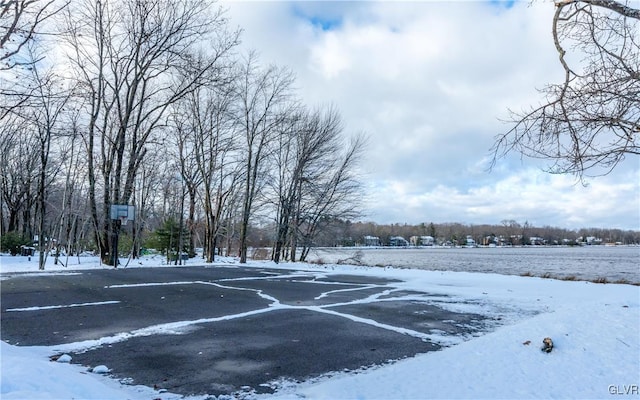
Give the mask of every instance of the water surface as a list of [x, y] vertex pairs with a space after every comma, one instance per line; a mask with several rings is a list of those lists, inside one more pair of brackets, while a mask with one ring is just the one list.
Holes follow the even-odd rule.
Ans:
[[308, 261], [317, 261], [327, 263], [354, 263], [354, 260], [346, 260], [361, 252], [360, 260], [362, 264], [376, 266], [389, 266], [420, 269], [477, 272], [522, 275], [545, 276], [557, 278], [575, 278], [581, 280], [592, 280], [605, 279], [610, 282], [621, 281], [640, 284], [640, 246], [604, 246], [558, 247], [535, 246], [537, 247], [453, 248], [433, 247], [413, 248], [316, 248], [309, 254]]

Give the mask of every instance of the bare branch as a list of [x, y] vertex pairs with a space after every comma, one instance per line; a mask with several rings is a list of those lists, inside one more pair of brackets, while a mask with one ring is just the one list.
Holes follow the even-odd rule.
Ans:
[[513, 151], [519, 152], [524, 156], [550, 161], [549, 172], [574, 174], [582, 178], [587, 173], [596, 175], [607, 174], [629, 155], [637, 155], [640, 151], [640, 55], [640, 11], [614, 0], [566, 0], [556, 2], [556, 8], [552, 22], [552, 37], [564, 74], [564, 81], [559, 84], [551, 84], [540, 90], [546, 99], [541, 105], [522, 112], [511, 112], [511, 121], [514, 125], [507, 133], [498, 136], [492, 150], [494, 155], [492, 168], [498, 159]]
[[27, 43], [31, 42], [38, 33], [43, 33], [38, 31], [47, 20], [61, 11], [68, 5], [68, 1], [52, 0], [11, 0], [0, 3], [0, 45], [0, 70], [11, 69], [19, 65], [24, 65], [33, 63], [33, 59], [27, 62], [12, 59], [19, 54]]
[[560, 0], [555, 3], [558, 8], [561, 8], [569, 4], [582, 3], [604, 8], [608, 9], [626, 17], [637, 19], [640, 19], [640, 10], [630, 7], [618, 1], [612, 0]]

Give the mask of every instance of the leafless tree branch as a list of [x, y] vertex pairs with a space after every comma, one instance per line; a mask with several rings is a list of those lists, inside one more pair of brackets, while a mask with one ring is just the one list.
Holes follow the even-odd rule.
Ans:
[[574, 174], [582, 178], [588, 174], [599, 175], [610, 173], [627, 156], [640, 154], [640, 30], [640, 11], [620, 2], [612, 0], [566, 0], [557, 2], [552, 24], [552, 37], [564, 74], [564, 82], [549, 85], [540, 90], [547, 100], [527, 111], [518, 112], [510, 111], [513, 127], [508, 132], [497, 137], [493, 150], [493, 162], [511, 152], [518, 152], [525, 156], [550, 161], [549, 172]]

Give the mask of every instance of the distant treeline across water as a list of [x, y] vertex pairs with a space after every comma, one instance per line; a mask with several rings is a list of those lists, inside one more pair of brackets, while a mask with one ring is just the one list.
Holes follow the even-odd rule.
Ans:
[[543, 277], [572, 280], [584, 280], [597, 282], [624, 283], [640, 284], [640, 246], [576, 246], [572, 247], [548, 246], [457, 248], [447, 248], [437, 246], [420, 248], [409, 247], [405, 248], [317, 248], [309, 254], [308, 261], [322, 263], [344, 263], [374, 266], [390, 266], [404, 268], [490, 273]]

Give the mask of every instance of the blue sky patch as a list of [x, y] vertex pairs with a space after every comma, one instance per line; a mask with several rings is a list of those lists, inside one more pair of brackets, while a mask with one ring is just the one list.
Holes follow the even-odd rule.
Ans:
[[318, 27], [325, 31], [329, 31], [336, 28], [340, 27], [342, 21], [339, 19], [329, 19], [318, 16], [312, 16], [314, 17], [307, 18], [313, 25]]
[[342, 25], [343, 21], [340, 8], [330, 6], [335, 3], [330, 2], [327, 4], [310, 2], [308, 3], [295, 3], [293, 9], [293, 14], [297, 17], [308, 22], [314, 26], [324, 31], [330, 31], [338, 28]]
[[500, 8], [508, 9], [512, 8], [516, 1], [517, 0], [489, 0], [489, 3], [493, 6]]

